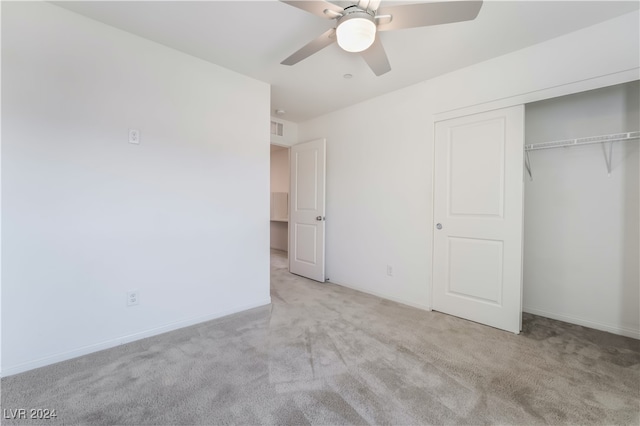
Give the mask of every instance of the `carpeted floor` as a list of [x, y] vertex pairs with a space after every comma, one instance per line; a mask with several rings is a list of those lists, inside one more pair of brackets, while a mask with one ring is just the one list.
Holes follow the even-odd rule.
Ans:
[[[21, 408], [56, 408], [57, 418], [39, 424], [278, 424], [282, 425], [343, 424], [638, 424], [640, 420], [640, 341], [525, 314], [523, 334], [515, 335], [438, 313], [421, 311], [335, 285], [317, 283], [287, 273], [284, 253], [272, 252], [272, 305], [249, 311], [2, 379], [2, 407], [5, 411]], [[3, 424], [24, 424], [29, 422], [3, 419]]]

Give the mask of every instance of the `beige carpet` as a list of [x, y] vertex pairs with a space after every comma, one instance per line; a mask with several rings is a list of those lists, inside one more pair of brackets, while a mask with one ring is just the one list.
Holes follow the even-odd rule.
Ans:
[[[2, 379], [2, 412], [19, 408], [55, 408], [58, 418], [40, 424], [375, 424], [638, 424], [640, 419], [640, 341], [525, 314], [523, 333], [518, 336], [438, 313], [418, 310], [331, 284], [321, 284], [288, 274], [283, 253], [272, 253], [272, 306], [256, 309], [32, 371]], [[3, 419], [3, 424], [26, 424], [30, 422]]]

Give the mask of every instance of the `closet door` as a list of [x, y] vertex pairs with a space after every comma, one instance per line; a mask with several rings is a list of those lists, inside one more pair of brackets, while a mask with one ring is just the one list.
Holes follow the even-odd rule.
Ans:
[[433, 308], [432, 309], [519, 334], [521, 327], [523, 199], [524, 105], [513, 107], [436, 122], [435, 130], [434, 246], [433, 269]]

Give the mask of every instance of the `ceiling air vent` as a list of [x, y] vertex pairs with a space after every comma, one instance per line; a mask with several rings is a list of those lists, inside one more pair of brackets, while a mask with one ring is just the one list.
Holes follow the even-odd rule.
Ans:
[[274, 135], [279, 136], [283, 136], [283, 123], [275, 122], [276, 121], [271, 121], [271, 134]]

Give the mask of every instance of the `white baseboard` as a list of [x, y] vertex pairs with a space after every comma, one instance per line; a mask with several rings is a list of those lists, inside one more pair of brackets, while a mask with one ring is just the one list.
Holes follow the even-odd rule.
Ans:
[[356, 286], [339, 283], [338, 282], [328, 281], [330, 283], [334, 284], [364, 293], [368, 294], [384, 299], [423, 310], [430, 311], [432, 310], [430, 306], [418, 303], [413, 302], [390, 296], [380, 293], [361, 288]]
[[220, 312], [204, 315], [197, 316], [183, 320], [177, 321], [147, 330], [127, 335], [90, 345], [23, 363], [4, 369], [0, 373], [0, 377], [6, 377], [74, 358], [78, 357], [131, 342], [145, 338], [154, 336], [186, 327], [216, 319], [251, 309], [271, 304], [271, 299], [269, 299], [252, 304], [241, 306]]
[[640, 329], [634, 329], [617, 325], [606, 324], [585, 319], [563, 314], [554, 313], [539, 309], [530, 307], [524, 307], [523, 312], [529, 313], [561, 321], [566, 322], [615, 334], [633, 338], [640, 339]]

